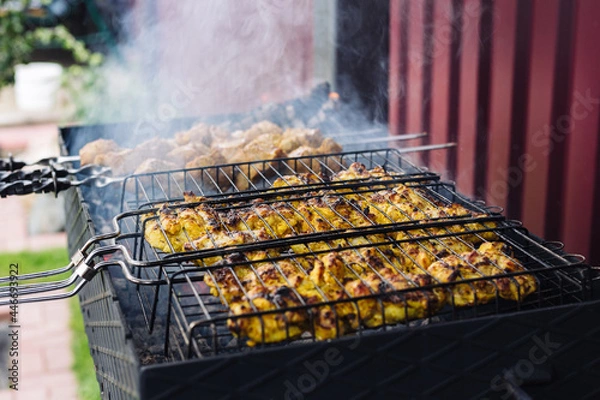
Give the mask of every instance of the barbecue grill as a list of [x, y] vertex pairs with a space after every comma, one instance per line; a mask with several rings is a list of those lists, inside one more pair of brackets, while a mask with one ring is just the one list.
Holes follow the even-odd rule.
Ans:
[[[502, 396], [508, 393], [530, 393], [559, 398], [566, 393], [578, 393], [594, 374], [595, 352], [580, 350], [593, 345], [593, 336], [597, 330], [593, 325], [598, 304], [594, 300], [588, 267], [580, 257], [565, 254], [557, 243], [545, 243], [530, 235], [518, 222], [501, 220], [497, 211], [459, 195], [451, 184], [442, 182], [437, 175], [414, 166], [397, 150], [365, 150], [314, 158], [280, 160], [276, 170], [280, 175], [316, 165], [324, 167], [335, 163], [340, 169], [357, 160], [369, 168], [379, 166], [401, 174], [403, 182], [412, 182], [439, 199], [458, 203], [497, 222], [493, 231], [514, 248], [515, 256], [539, 282], [537, 292], [519, 302], [496, 301], [464, 309], [449, 307], [427, 318], [375, 329], [361, 328], [353, 334], [326, 342], [318, 342], [310, 337], [273, 344], [250, 347], [235, 339], [226, 327], [229, 316], [219, 300], [208, 294], [202, 282], [202, 274], [210, 273], [212, 266], [200, 271], [188, 262], [199, 254], [168, 256], [157, 252], [144, 243], [139, 215], [161, 202], [183, 198], [183, 191], [191, 190], [225, 206], [230, 202], [246, 202], [268, 196], [269, 178], [248, 183], [252, 190], [240, 192], [223, 190], [209, 177], [219, 173], [226, 175], [226, 166], [201, 169], [202, 182], [189, 178], [190, 171], [162, 172], [129, 178], [110, 202], [102, 201], [102, 196], [91, 188], [79, 188], [67, 192], [69, 208], [69, 248], [72, 255], [88, 239], [107, 227], [111, 217], [125, 211], [117, 221], [122, 233], [116, 241], [129, 250], [126, 256], [143, 265], [131, 268], [131, 273], [140, 279], [164, 281], [164, 285], [151, 286], [139, 285], [134, 291], [119, 269], [103, 270], [85, 286], [80, 296], [90, 342], [103, 392], [110, 398], [240, 397], [247, 398], [299, 398], [313, 396], [365, 397], [380, 395], [440, 397], [448, 391], [467, 396]], [[561, 344], [547, 361], [522, 376], [510, 367], [523, 368], [521, 360], [527, 360], [536, 338]], [[65, 154], [75, 154], [74, 138], [81, 134], [81, 127], [62, 130]], [[263, 171], [269, 167], [263, 162], [234, 165], [240, 175], [252, 169]], [[294, 187], [295, 192], [311, 193], [316, 187]], [[112, 213], [101, 210], [107, 205], [120, 204]], [[375, 227], [367, 233], [385, 232], [390, 227]], [[215, 249], [212, 255], [226, 254], [232, 249]], [[94, 138], [101, 136], [102, 127], [97, 127]], [[410, 231], [411, 225], [392, 228]], [[282, 240], [269, 246], [280, 246]]]
[[[452, 182], [443, 182], [439, 175], [414, 165], [406, 155], [421, 148], [351, 148], [361, 133], [353, 131], [337, 138], [345, 145], [342, 153], [223, 165], [134, 175], [108, 186], [82, 185], [65, 190], [69, 252], [72, 256], [85, 325], [104, 398], [116, 399], [225, 398], [301, 398], [442, 397], [448, 394], [470, 398], [559, 398], [584, 393], [591, 399], [599, 389], [590, 384], [597, 375], [598, 328], [595, 323], [600, 304], [594, 295], [593, 269], [581, 257], [564, 252], [560, 243], [546, 242], [528, 233], [519, 221], [506, 220], [498, 209], [460, 195]], [[314, 303], [231, 316], [227, 303], [211, 294], [203, 278], [224, 267], [207, 262], [212, 257], [229, 257], [227, 266], [234, 274], [238, 265], [253, 263], [234, 257], [244, 252], [306, 245], [307, 254], [287, 253], [279, 258], [293, 261], [320, 253], [334, 253], [336, 248], [313, 251], [309, 244], [362, 237], [363, 243], [346, 246], [346, 251], [395, 245], [399, 250], [403, 240], [393, 240], [389, 233], [404, 232], [408, 242], [418, 243], [450, 237], [463, 241], [470, 236], [485, 242], [490, 233], [511, 247], [513, 256], [526, 270], [501, 274], [515, 283], [515, 276], [532, 276], [536, 283], [535, 292], [514, 302], [496, 296], [493, 300], [460, 308], [450, 302], [439, 310], [427, 310], [426, 317], [389, 323], [370, 328], [360, 323], [355, 331], [321, 342], [310, 332], [273, 343], [250, 343], [227, 328], [229, 323], [244, 319], [286, 315], [289, 311], [311, 313]], [[340, 190], [357, 195], [393, 187], [400, 183], [419, 190], [431, 205], [458, 203], [469, 211], [468, 215], [365, 226], [350, 225], [348, 229], [328, 231], [189, 252], [161, 252], [150, 246], [144, 234], [149, 215], [163, 203], [181, 201], [187, 191], [204, 197], [206, 203], [222, 210], [251, 209], [254, 204], [293, 203], [294, 199], [316, 197], [319, 191]], [[355, 162], [369, 169], [381, 166], [393, 179], [331, 182], [324, 178], [319, 181], [272, 190], [271, 183], [302, 170], [321, 177], [348, 169]], [[100, 138], [124, 139], [133, 126], [124, 124], [61, 128], [60, 134], [62, 155], [75, 155], [86, 142]], [[457, 283], [433, 282], [429, 285], [335, 300], [324, 299], [318, 306], [330, 307], [372, 299], [381, 302], [392, 296], [403, 298], [435, 289], [450, 291]], [[289, 103], [253, 114], [217, 117], [215, 121], [233, 121], [241, 127], [266, 117], [284, 125], [291, 125]], [[331, 115], [321, 120], [325, 132], [333, 126], [338, 133], [344, 129]], [[495, 278], [483, 276], [459, 282], [470, 286], [484, 281], [495, 285]], [[192, 124], [190, 120], [175, 120], [165, 135]], [[459, 234], [450, 228], [457, 225], [470, 227]], [[378, 130], [382, 141], [386, 131]], [[235, 185], [245, 181], [243, 190]]]

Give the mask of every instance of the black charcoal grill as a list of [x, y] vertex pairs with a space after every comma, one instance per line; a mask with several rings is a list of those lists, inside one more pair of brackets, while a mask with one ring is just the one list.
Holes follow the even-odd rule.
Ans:
[[[245, 398], [267, 399], [340, 398], [537, 398], [594, 397], [600, 389], [595, 383], [600, 358], [597, 322], [600, 304], [594, 295], [593, 269], [579, 256], [566, 254], [559, 243], [545, 242], [529, 234], [519, 222], [505, 220], [498, 209], [465, 198], [439, 176], [408, 161], [404, 149], [352, 149], [353, 139], [362, 135], [354, 123], [352, 133], [336, 137], [345, 145], [345, 153], [143, 174], [127, 178], [124, 182], [107, 187], [81, 186], [66, 190], [68, 246], [72, 257], [87, 245], [87, 254], [96, 254], [96, 265], [109, 265], [86, 283], [79, 294], [91, 351], [104, 399]], [[370, 329], [361, 324], [355, 332], [327, 341], [317, 341], [310, 332], [277, 343], [250, 345], [244, 340], [233, 336], [226, 321], [243, 317], [230, 315], [222, 300], [210, 294], [202, 277], [223, 266], [197, 265], [191, 261], [260, 249], [265, 249], [342, 238], [384, 236], [387, 240], [355, 246], [399, 245], [385, 234], [435, 227], [447, 230], [433, 237], [494, 234], [512, 247], [515, 257], [527, 270], [505, 275], [510, 278], [527, 273], [537, 281], [537, 291], [517, 302], [496, 297], [493, 301], [464, 308], [449, 305], [420, 319]], [[215, 207], [225, 210], [233, 208], [251, 209], [253, 202], [289, 201], [296, 196], [311, 197], [316, 191], [342, 187], [358, 195], [374, 188], [388, 188], [400, 183], [419, 188], [431, 204], [460, 203], [473, 214], [461, 217], [357, 227], [246, 244], [238, 247], [165, 254], [154, 249], [144, 240], [145, 215], [162, 202], [181, 200], [184, 191], [193, 191]], [[298, 171], [310, 171], [323, 176], [346, 168], [355, 161], [369, 169], [380, 166], [394, 175], [392, 181], [322, 182], [272, 191], [271, 181]], [[62, 128], [60, 134], [62, 155], [75, 155], [86, 142], [103, 137], [123, 141], [135, 126], [122, 124]], [[208, 122], [233, 121], [243, 127], [265, 117], [283, 125], [296, 125], [294, 104], [289, 103], [253, 114], [221, 117]], [[333, 126], [338, 133], [344, 128], [332, 116], [316, 118], [325, 132]], [[427, 287], [415, 287], [391, 294], [402, 297], [427, 288], [452, 286], [435, 282]], [[468, 224], [475, 227], [459, 235], [447, 229], [454, 224]], [[189, 126], [192, 120], [173, 121], [165, 134]], [[243, 318], [286, 312], [284, 308], [267, 311], [254, 311]], [[323, 307], [360, 300], [351, 298], [321, 303]], [[385, 295], [374, 293], [361, 299], [383, 299]], [[384, 130], [370, 131], [385, 140]], [[282, 258], [295, 259], [299, 254], [284, 254]], [[460, 282], [474, 284], [486, 277]], [[246, 180], [242, 191], [234, 184]], [[417, 242], [433, 236], [409, 238]], [[311, 116], [323, 111], [317, 107]]]

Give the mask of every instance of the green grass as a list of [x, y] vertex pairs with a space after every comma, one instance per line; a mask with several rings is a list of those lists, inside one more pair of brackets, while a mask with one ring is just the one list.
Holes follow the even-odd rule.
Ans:
[[[69, 259], [66, 249], [53, 249], [37, 252], [30, 252], [26, 251], [9, 253], [0, 253], [0, 275], [5, 276], [9, 275], [10, 264], [18, 264], [18, 269], [19, 275], [44, 271], [46, 270], [59, 268], [68, 265]], [[56, 279], [57, 277], [51, 277], [32, 280], [27, 281], [27, 283], [40, 282], [52, 280]], [[65, 279], [70, 274], [66, 273], [58, 276], [58, 278]]]
[[[83, 319], [79, 306], [78, 297], [57, 301], [69, 301], [71, 315], [70, 326], [73, 334], [72, 349], [74, 360], [72, 367], [78, 383], [78, 393], [81, 400], [93, 400], [100, 399], [99, 385], [96, 378], [94, 365], [89, 350], [87, 338], [84, 329]], [[67, 265], [69, 261], [68, 252], [64, 249], [53, 249], [37, 252], [0, 253], [0, 275], [4, 276], [8, 275], [10, 264], [19, 263], [19, 274], [33, 273], [53, 269]], [[65, 279], [69, 274], [62, 274], [60, 278]], [[50, 279], [39, 279], [38, 281], [47, 281]]]
[[74, 356], [74, 360], [73, 369], [75, 373], [78, 384], [78, 393], [81, 400], [93, 400], [100, 399], [100, 395], [99, 386], [96, 378], [95, 369], [92, 358], [90, 354], [89, 346], [87, 337], [85, 333], [83, 319], [79, 305], [79, 301], [76, 296], [75, 298], [70, 299], [71, 317], [70, 325], [73, 333], [73, 339], [72, 348]]

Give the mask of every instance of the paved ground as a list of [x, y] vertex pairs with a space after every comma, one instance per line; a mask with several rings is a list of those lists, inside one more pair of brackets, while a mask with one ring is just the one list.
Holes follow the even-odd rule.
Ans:
[[[66, 246], [66, 241], [64, 233], [54, 234], [29, 235], [27, 227], [27, 213], [36, 198], [36, 194], [26, 196], [10, 196], [0, 200], [0, 217], [3, 227], [0, 231], [0, 251], [38, 250], [44, 248]], [[0, 150], [3, 156], [12, 153], [16, 159], [32, 162], [44, 157], [58, 155], [57, 134], [57, 127], [54, 123], [41, 125], [10, 127], [0, 127]]]
[[71, 344], [71, 332], [68, 327], [70, 316], [68, 302], [64, 301], [36, 304], [25, 304], [19, 306], [19, 379], [18, 392], [10, 389], [0, 390], [0, 400], [77, 400], [77, 387], [75, 377], [71, 370], [72, 359]]
[[[20, 371], [18, 392], [9, 389], [0, 391], [0, 400], [65, 400], [76, 399], [77, 388], [75, 378], [70, 368], [72, 363], [71, 338], [69, 323], [70, 314], [68, 301], [57, 301], [47, 303], [20, 305], [19, 313], [20, 331], [19, 345], [20, 355], [19, 359]], [[0, 200], [0, 219], [2, 226], [0, 233], [0, 252], [17, 251], [26, 249], [37, 250], [46, 248], [66, 246], [66, 237], [64, 233], [50, 233], [32, 236], [28, 234], [27, 213], [34, 198], [8, 197]], [[53, 124], [15, 127], [0, 127], [0, 145], [3, 155], [8, 151], [15, 154], [27, 149], [30, 157], [57, 155], [56, 137], [58, 128]], [[4, 313], [6, 319], [6, 309], [0, 311], [0, 321]]]

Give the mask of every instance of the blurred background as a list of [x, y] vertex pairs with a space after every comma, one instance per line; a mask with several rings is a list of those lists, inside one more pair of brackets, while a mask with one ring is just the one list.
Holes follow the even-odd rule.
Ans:
[[[594, 41], [600, 36], [600, 2], [593, 0], [301, 0], [199, 0], [24, 0], [0, 0], [0, 151], [3, 158], [10, 154], [29, 161], [58, 154], [57, 125], [135, 121], [140, 129], [130, 135], [147, 132], [174, 118], [241, 111], [305, 94], [319, 82], [328, 82], [352, 111], [373, 124], [387, 124], [391, 134], [428, 131], [425, 143], [456, 141], [458, 148], [426, 156], [418, 160], [456, 183], [463, 193], [504, 208], [508, 217], [521, 220], [531, 232], [547, 239], [565, 242], [567, 250], [585, 255], [595, 265], [600, 259], [600, 197], [600, 49]], [[5, 223], [0, 237], [3, 267], [18, 261], [30, 268], [42, 268], [66, 262], [64, 218], [60, 196], [40, 195], [3, 198], [0, 213]], [[99, 398], [86, 343], [68, 339], [55, 344], [25, 346], [23, 388], [18, 398]], [[78, 324], [77, 305], [57, 304], [30, 307], [22, 319], [29, 318], [31, 341], [35, 343], [35, 326], [54, 324], [59, 332], [86, 340]], [[3, 390], [0, 398], [17, 398], [14, 392]]]
[[[84, 122], [77, 98], [94, 91], [93, 86], [96, 81], [94, 70], [124, 37], [120, 19], [133, 4], [128, 1], [95, 1], [75, 0], [43, 1], [0, 0], [0, 157], [12, 155], [17, 159], [32, 162], [48, 156], [58, 155], [57, 125]], [[78, 300], [73, 298], [68, 301], [19, 305], [18, 320], [20, 327], [18, 358], [20, 368], [18, 391], [9, 388], [8, 369], [10, 344], [8, 339], [10, 315], [8, 306], [0, 308], [0, 364], [0, 399], [100, 399], [100, 391], [85, 332]], [[54, 194], [10, 196], [0, 200], [0, 218], [4, 223], [0, 235], [0, 269], [7, 276], [10, 264], [18, 264], [20, 273], [35, 272], [66, 265], [69, 261], [64, 230], [65, 220], [62, 197], [55, 198]]]

